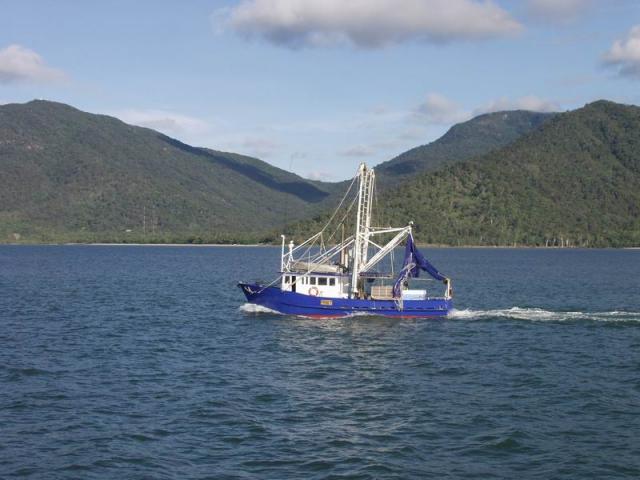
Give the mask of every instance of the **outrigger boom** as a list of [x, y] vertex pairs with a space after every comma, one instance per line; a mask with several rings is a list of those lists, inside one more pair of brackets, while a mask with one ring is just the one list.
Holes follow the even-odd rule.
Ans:
[[[280, 274], [275, 281], [267, 285], [242, 282], [238, 284], [243, 291], [248, 301], [282, 313], [315, 317], [347, 316], [359, 313], [389, 316], [445, 317], [452, 308], [452, 291], [450, 279], [440, 273], [417, 249], [413, 237], [413, 221], [404, 227], [372, 227], [372, 205], [375, 194], [375, 172], [363, 163], [359, 166], [357, 174], [332, 216], [322, 230], [297, 246], [291, 240], [286, 250], [286, 237], [282, 235]], [[427, 272], [433, 279], [444, 283], [445, 291], [442, 297], [430, 297], [425, 289], [409, 289], [409, 280], [418, 278], [421, 270]], [[404, 259], [400, 272], [394, 274], [393, 251], [406, 239]], [[344, 228], [355, 205], [355, 233], [344, 239]], [[388, 272], [375, 270], [385, 258], [390, 258], [390, 268]], [[374, 239], [392, 236], [384, 245], [379, 245]], [[342, 233], [341, 242], [332, 243], [339, 229]], [[353, 199], [349, 198], [357, 180], [357, 194]], [[336, 227], [329, 235], [325, 236], [332, 226]]]

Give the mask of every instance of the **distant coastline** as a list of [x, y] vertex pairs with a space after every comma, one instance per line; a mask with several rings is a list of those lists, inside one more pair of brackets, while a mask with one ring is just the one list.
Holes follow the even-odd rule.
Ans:
[[114, 242], [112, 243], [106, 242], [43, 242], [13, 242], [9, 243], [0, 243], [0, 247], [3, 246], [119, 246], [154, 247], [270, 247], [277, 246], [276, 244], [258, 243], [246, 243], [248, 244], [237, 243], [233, 244], [229, 243], [130, 243]]
[[272, 244], [265, 244], [253, 243], [245, 244], [237, 243], [233, 244], [227, 243], [212, 243], [208, 244], [202, 243], [194, 244], [196, 243], [107, 243], [101, 242], [103, 243], [72, 243], [58, 244], [61, 245], [76, 245], [99, 246], [147, 246], [170, 247], [262, 247], [275, 246]]
[[[278, 245], [274, 243], [249, 243], [245, 244], [239, 243], [232, 244], [228, 243], [128, 243], [116, 242], [112, 243], [104, 242], [86, 243], [82, 242], [40, 243], [15, 243], [0, 243], [0, 246], [110, 246], [123, 247], [127, 246], [142, 247], [251, 247], [277, 247]], [[463, 249], [532, 249], [565, 250], [594, 250], [609, 249], [632, 250], [640, 250], [640, 246], [626, 247], [595, 247], [573, 246], [564, 247], [554, 246], [519, 245], [515, 246], [511, 245], [458, 245], [436, 244], [425, 244], [419, 243], [418, 245], [423, 248], [440, 249], [458, 248]]]

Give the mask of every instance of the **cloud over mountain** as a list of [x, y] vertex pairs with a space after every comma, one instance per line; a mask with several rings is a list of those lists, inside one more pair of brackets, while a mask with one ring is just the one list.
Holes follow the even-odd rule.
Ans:
[[357, 146], [350, 147], [339, 152], [341, 156], [352, 157], [369, 157], [375, 153], [374, 149], [368, 146], [364, 145], [355, 145]]
[[0, 83], [6, 84], [31, 82], [40, 83], [53, 83], [63, 81], [68, 78], [63, 71], [47, 66], [41, 56], [34, 51], [20, 45], [13, 44], [0, 50]]
[[351, 44], [362, 48], [373, 49], [412, 40], [436, 43], [493, 38], [514, 34], [521, 30], [522, 26], [503, 9], [491, 1], [461, 0], [245, 0], [232, 9], [216, 12], [215, 17], [223, 16], [227, 24], [237, 32], [248, 37], [259, 37], [277, 45], [293, 48], [330, 46], [342, 44]]
[[473, 114], [477, 115], [485, 113], [490, 113], [499, 111], [522, 110], [537, 112], [556, 112], [562, 109], [560, 105], [554, 101], [543, 99], [533, 95], [529, 95], [512, 99], [506, 97], [502, 97], [495, 99], [480, 107], [474, 110]]
[[114, 112], [113, 115], [128, 123], [157, 130], [171, 136], [192, 135], [202, 134], [208, 130], [209, 126], [205, 121], [189, 116], [168, 111], [151, 109], [150, 110], [130, 109]]
[[437, 93], [428, 93], [426, 100], [417, 107], [414, 112], [414, 117], [427, 123], [447, 125], [467, 120], [470, 118], [469, 113], [465, 111], [455, 102]]
[[605, 64], [619, 69], [619, 74], [640, 78], [640, 25], [635, 25], [629, 32], [626, 37], [615, 41], [608, 52], [605, 54], [603, 59]]
[[472, 110], [466, 109], [454, 101], [438, 93], [429, 93], [424, 102], [417, 106], [410, 114], [411, 118], [420, 122], [435, 125], [449, 125], [466, 121], [475, 116], [487, 113], [502, 111], [523, 110], [535, 112], [556, 112], [561, 110], [561, 106], [554, 101], [541, 98], [534, 95], [528, 95], [517, 98], [502, 97], [494, 99]]

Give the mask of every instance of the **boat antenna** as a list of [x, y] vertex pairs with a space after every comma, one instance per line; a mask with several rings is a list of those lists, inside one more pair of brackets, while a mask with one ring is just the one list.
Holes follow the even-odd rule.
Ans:
[[367, 263], [368, 255], [369, 238], [371, 219], [372, 194], [375, 181], [375, 173], [373, 169], [367, 168], [366, 164], [361, 163], [358, 172], [359, 185], [358, 192], [358, 203], [356, 217], [356, 229], [354, 243], [354, 251], [352, 267], [351, 293], [355, 297], [358, 292], [358, 284], [360, 269]]

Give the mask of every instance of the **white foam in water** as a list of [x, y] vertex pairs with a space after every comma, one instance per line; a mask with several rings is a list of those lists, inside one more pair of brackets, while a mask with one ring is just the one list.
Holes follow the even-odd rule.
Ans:
[[[282, 315], [287, 315], [280, 312], [268, 308], [263, 306], [249, 303], [245, 303], [238, 308], [238, 310], [244, 313], [253, 314], [260, 314], [264, 313]], [[341, 318], [349, 318], [359, 316], [374, 316], [375, 314], [367, 312], [353, 312]], [[290, 315], [302, 318], [312, 318], [317, 319], [317, 317], [309, 317], [302, 315]], [[325, 317], [328, 319], [333, 317]]]
[[482, 310], [473, 310], [469, 309], [459, 310], [453, 309], [447, 317], [455, 319], [478, 320], [492, 318], [506, 318], [533, 321], [560, 321], [581, 320], [604, 321], [636, 321], [640, 322], [640, 312], [627, 312], [621, 311], [599, 312], [579, 312], [573, 311], [569, 312], [555, 311], [550, 311], [538, 308], [527, 308], [514, 307], [506, 309]]
[[279, 314], [281, 313], [276, 311], [260, 305], [249, 303], [245, 303], [239, 307], [239, 310], [246, 313], [262, 313]]
[[[538, 308], [530, 308], [513, 307], [506, 309], [497, 309], [483, 310], [461, 309], [463, 310], [454, 309], [448, 314], [448, 318], [467, 320], [479, 320], [493, 318], [503, 318], [532, 321], [560, 321], [583, 320], [616, 322], [623, 321], [629, 321], [640, 322], [640, 312], [611, 311], [609, 312], [581, 312], [571, 311], [567, 312], [546, 310]], [[245, 313], [256, 314], [265, 313], [282, 315], [281, 313], [263, 306], [250, 303], [245, 303], [239, 307], [239, 310]], [[371, 312], [354, 312], [349, 316], [370, 316]]]

